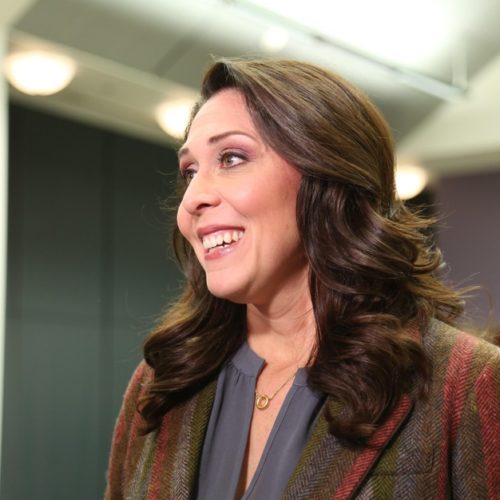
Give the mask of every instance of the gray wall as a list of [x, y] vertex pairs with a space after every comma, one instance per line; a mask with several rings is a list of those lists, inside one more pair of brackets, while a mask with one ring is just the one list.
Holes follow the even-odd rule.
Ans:
[[168, 240], [167, 214], [160, 209], [160, 203], [172, 192], [176, 173], [175, 153], [167, 149], [13, 105], [10, 111], [10, 183], [7, 318], [2, 482], [0, 496], [3, 500], [72, 499], [88, 500], [102, 498], [107, 457], [114, 421], [126, 383], [140, 357], [142, 340], [167, 302], [179, 288], [180, 276], [173, 261], [167, 256]]
[[483, 288], [468, 300], [467, 310], [469, 321], [481, 326], [489, 322], [500, 324], [500, 171], [445, 178], [441, 180], [436, 190], [436, 198], [438, 211], [443, 222], [438, 230], [438, 241], [449, 267], [449, 279], [464, 286], [479, 285]]

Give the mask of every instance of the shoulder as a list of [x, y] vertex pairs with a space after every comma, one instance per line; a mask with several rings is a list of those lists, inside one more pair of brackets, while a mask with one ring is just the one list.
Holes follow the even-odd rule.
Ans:
[[[440, 431], [434, 435], [440, 436], [442, 477], [447, 476], [445, 471], [450, 470], [452, 490], [461, 493], [460, 498], [493, 498], [494, 493], [500, 486], [496, 472], [500, 463], [500, 349], [492, 344], [439, 322], [432, 322], [428, 330], [424, 335], [424, 343], [432, 364], [432, 378], [430, 396], [428, 406], [433, 408], [434, 423], [427, 421], [427, 430], [433, 425]], [[449, 457], [450, 464], [445, 460]]]
[[493, 498], [491, 492], [498, 491], [497, 469], [500, 462], [500, 406], [500, 350], [493, 345], [434, 319], [421, 333], [423, 346], [431, 367], [428, 391], [425, 396], [415, 400], [408, 417], [400, 428], [401, 432], [389, 445], [374, 471], [371, 488], [380, 488], [384, 484], [395, 491], [394, 497], [415, 498], [445, 498], [451, 490], [453, 498]]
[[124, 402], [131, 400], [136, 400], [143, 394], [148, 383], [152, 381], [153, 377], [153, 370], [145, 361], [141, 361], [134, 371], [128, 383], [126, 390], [124, 394]]
[[153, 370], [142, 360], [134, 371], [128, 383], [124, 394], [119, 417], [115, 426], [115, 436], [121, 437], [122, 433], [129, 429], [132, 424], [139, 425], [137, 406], [140, 399], [144, 394], [148, 384], [153, 378]]
[[445, 375], [449, 378], [459, 378], [464, 377], [473, 378], [486, 369], [497, 370], [497, 376], [500, 365], [500, 348], [490, 343], [437, 320], [432, 320], [422, 334], [424, 349], [429, 360], [435, 376]]
[[499, 407], [500, 397], [500, 349], [492, 344], [438, 321], [432, 321], [423, 336], [424, 347], [431, 365], [431, 378], [429, 396], [429, 404], [433, 407], [435, 412], [440, 413], [444, 420], [451, 423], [452, 440], [463, 424], [473, 421], [477, 423], [497, 420], [500, 411]]
[[143, 360], [136, 368], [125, 391], [121, 408], [115, 424], [108, 466], [108, 481], [105, 496], [107, 500], [121, 499], [133, 470], [133, 459], [140, 451], [144, 438], [141, 434], [142, 418], [137, 410], [137, 405], [140, 398], [144, 393], [148, 382], [152, 379], [153, 371]]
[[141, 397], [145, 392], [147, 385], [152, 379], [153, 373], [151, 368], [142, 360], [134, 371], [130, 379], [124, 394], [120, 412], [116, 421], [112, 447], [116, 448], [125, 443], [131, 434], [137, 434], [139, 429], [142, 424], [142, 419], [139, 414], [137, 408], [138, 403]]
[[153, 370], [143, 361], [141, 361], [134, 371], [129, 381], [123, 396], [122, 410], [125, 414], [125, 419], [133, 417], [136, 412], [138, 401], [144, 394], [148, 385], [153, 379]]

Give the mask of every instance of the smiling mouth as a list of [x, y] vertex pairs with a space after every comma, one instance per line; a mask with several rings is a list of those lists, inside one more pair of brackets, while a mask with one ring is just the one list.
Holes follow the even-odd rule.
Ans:
[[226, 248], [239, 241], [244, 236], [244, 231], [238, 230], [225, 230], [203, 236], [202, 241], [205, 252], [209, 254], [219, 248]]

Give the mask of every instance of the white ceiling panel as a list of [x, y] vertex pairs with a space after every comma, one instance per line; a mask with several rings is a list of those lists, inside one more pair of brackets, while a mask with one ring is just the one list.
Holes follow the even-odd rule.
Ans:
[[[23, 45], [30, 37], [51, 44], [60, 51], [68, 52], [80, 63], [78, 75], [67, 91], [46, 101], [42, 105], [75, 112], [81, 102], [85, 104], [81, 117], [91, 109], [99, 111], [103, 122], [108, 112], [110, 127], [128, 120], [140, 124], [143, 136], [150, 127], [151, 137], [158, 141], [158, 129], [150, 112], [164, 97], [174, 93], [196, 94], [203, 71], [213, 56], [265, 55], [259, 47], [260, 36], [268, 27], [280, 24], [290, 31], [289, 44], [274, 56], [301, 59], [319, 63], [333, 69], [363, 88], [377, 103], [387, 118], [398, 140], [402, 139], [419, 126], [433, 110], [443, 108], [443, 100], [416, 89], [414, 75], [402, 75], [402, 69], [382, 58], [374, 63], [364, 52], [355, 56], [337, 45], [336, 33], [318, 36], [314, 29], [303, 30], [274, 16], [263, 15], [249, 6], [246, 0], [53, 0], [40, 0], [31, 6], [14, 26], [12, 47]], [[469, 80], [500, 52], [500, 2], [496, 0], [435, 0], [451, 8], [450, 30], [444, 46], [436, 48], [426, 60], [409, 66], [425, 81], [418, 84], [428, 88], [426, 80], [442, 80], [446, 93], [455, 82], [459, 88], [466, 81], [458, 68], [466, 68]], [[400, 0], [397, 6], [408, 5], [407, 21], [393, 21], [394, 45], [400, 44], [405, 31], [420, 33], [422, 44], [430, 30], [431, 20], [417, 22], [413, 10], [422, 4]], [[325, 2], [324, 18], [337, 14], [332, 8], [337, 2]], [[370, 17], [365, 9], [360, 11], [359, 21], [363, 15], [370, 21]], [[15, 99], [30, 102], [28, 98], [13, 93]], [[391, 26], [384, 28], [372, 20], [376, 28], [391, 31]], [[293, 0], [292, 4], [311, 6], [311, 2], [297, 2]], [[403, 82], [404, 78], [410, 79], [413, 87]], [[134, 83], [126, 83], [129, 75]]]

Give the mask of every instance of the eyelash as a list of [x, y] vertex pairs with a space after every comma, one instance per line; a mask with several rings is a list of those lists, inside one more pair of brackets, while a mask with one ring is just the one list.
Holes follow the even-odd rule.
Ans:
[[189, 184], [193, 177], [196, 172], [191, 168], [189, 167], [185, 167], [187, 168], [181, 168], [180, 173], [181, 178], [183, 179], [186, 184]]
[[[246, 155], [240, 152], [230, 151], [224, 151], [218, 154], [217, 161], [220, 163], [222, 163], [231, 157], [234, 157], [242, 161], [246, 161], [247, 159]], [[234, 165], [232, 166], [227, 166], [227, 168], [233, 168], [238, 165]]]
[[[223, 163], [228, 160], [228, 158], [234, 157], [243, 162], [247, 160], [247, 156], [240, 152], [228, 151], [222, 151], [217, 155], [217, 159], [218, 163]], [[181, 168], [180, 174], [181, 176], [187, 184], [190, 182], [196, 173], [195, 169], [194, 171], [189, 165], [185, 168]], [[238, 162], [237, 165], [225, 165], [225, 168], [234, 168], [240, 164]]]

